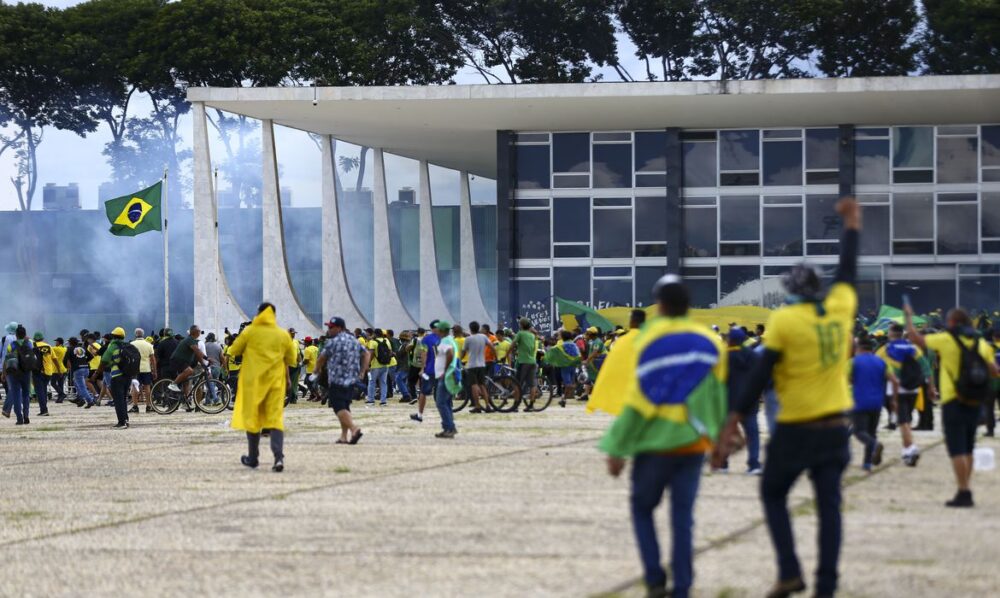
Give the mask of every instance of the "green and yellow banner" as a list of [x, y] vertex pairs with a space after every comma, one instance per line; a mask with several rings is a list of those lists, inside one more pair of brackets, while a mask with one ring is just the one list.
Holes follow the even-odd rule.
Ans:
[[162, 180], [147, 188], [132, 194], [109, 200], [105, 202], [106, 215], [111, 225], [110, 232], [117, 236], [135, 236], [152, 230], [162, 230], [161, 215], [161, 202]]

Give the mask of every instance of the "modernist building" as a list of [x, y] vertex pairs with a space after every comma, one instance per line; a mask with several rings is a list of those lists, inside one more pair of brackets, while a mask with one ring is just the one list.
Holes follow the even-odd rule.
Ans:
[[[438, 317], [506, 322], [526, 314], [543, 326], [552, 320], [554, 295], [600, 306], [648, 305], [651, 283], [668, 270], [683, 274], [699, 307], [738, 304], [772, 305], [781, 300], [778, 279], [789, 266], [804, 259], [832, 267], [838, 250], [839, 221], [832, 208], [839, 196], [855, 194], [865, 206], [860, 290], [863, 310], [896, 303], [908, 292], [919, 311], [959, 304], [978, 310], [1000, 306], [1000, 75], [931, 77], [712, 82], [362, 88], [189, 89], [194, 108], [195, 186], [195, 244], [203, 258], [195, 263], [195, 319], [206, 328], [243, 320], [219, 261], [217, 221], [205, 120], [205, 106], [259, 119], [263, 125], [263, 295], [277, 303], [283, 320], [308, 331], [320, 323], [306, 314], [289, 280], [271, 128], [276, 123], [322, 135], [323, 171], [321, 313], [402, 329]], [[373, 148], [374, 186], [368, 198], [338, 190], [331, 144], [334, 138]], [[460, 171], [461, 201], [448, 214], [430, 211], [429, 163]], [[420, 186], [411, 195], [387, 198], [384, 152], [420, 160]], [[341, 241], [345, 203], [370, 215], [371, 245], [352, 260]], [[496, 206], [474, 216], [469, 197], [469, 175], [496, 180]], [[416, 253], [401, 253], [400, 245], [415, 234], [426, 240]], [[369, 225], [365, 217], [350, 217], [350, 226]], [[449, 261], [451, 275], [441, 275], [441, 261]], [[371, 297], [371, 307], [360, 308], [360, 296]], [[442, 231], [455, 233], [442, 244]]]

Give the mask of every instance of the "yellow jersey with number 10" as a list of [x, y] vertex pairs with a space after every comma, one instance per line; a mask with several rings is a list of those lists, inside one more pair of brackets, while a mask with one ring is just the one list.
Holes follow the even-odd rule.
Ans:
[[857, 306], [857, 296], [853, 286], [845, 283], [834, 283], [821, 304], [801, 303], [781, 307], [769, 317], [764, 347], [782, 355], [773, 369], [773, 379], [780, 407], [777, 419], [778, 423], [791, 423], [804, 422], [850, 411], [854, 405], [848, 386], [848, 371], [851, 354], [853, 329]]

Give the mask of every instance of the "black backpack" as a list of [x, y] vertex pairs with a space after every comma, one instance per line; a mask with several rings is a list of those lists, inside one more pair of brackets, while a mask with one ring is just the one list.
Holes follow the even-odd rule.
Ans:
[[382, 365], [386, 365], [390, 364], [393, 357], [393, 355], [390, 344], [383, 339], [374, 341], [376, 342], [375, 357], [377, 362]]
[[40, 366], [40, 360], [34, 349], [28, 345], [26, 341], [17, 342], [16, 352], [18, 363], [19, 372], [26, 373], [33, 372], [38, 370]]
[[133, 344], [123, 342], [119, 344], [119, 350], [117, 362], [118, 368], [121, 373], [128, 377], [132, 377], [138, 374], [141, 361], [141, 356], [137, 348]]
[[960, 365], [958, 375], [955, 384], [957, 395], [963, 402], [979, 404], [988, 399], [992, 395], [991, 372], [989, 366], [976, 349], [980, 340], [976, 338], [972, 349], [968, 348], [960, 339], [956, 333], [951, 331], [951, 335], [959, 346], [961, 351]]
[[911, 390], [917, 389], [923, 385], [924, 379], [923, 371], [915, 356], [906, 356], [901, 364], [900, 373], [900, 385], [902, 389]]

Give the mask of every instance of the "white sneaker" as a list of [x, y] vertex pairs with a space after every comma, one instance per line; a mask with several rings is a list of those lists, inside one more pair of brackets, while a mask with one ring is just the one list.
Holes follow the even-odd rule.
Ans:
[[179, 388], [176, 383], [171, 383], [168, 385], [168, 389], [172, 392], [181, 392], [180, 386]]
[[762, 475], [762, 469], [758, 467], [754, 468], [751, 468], [746, 472], [748, 476], [758, 476]]

